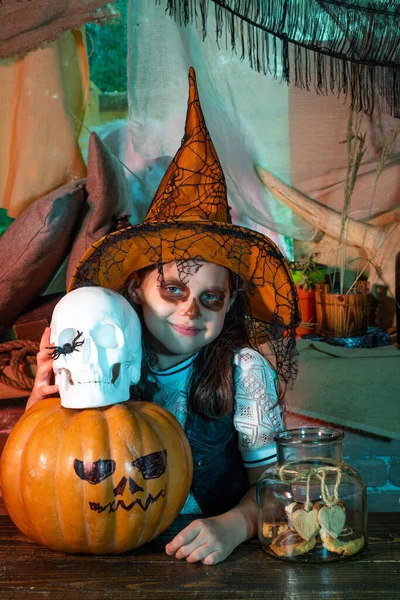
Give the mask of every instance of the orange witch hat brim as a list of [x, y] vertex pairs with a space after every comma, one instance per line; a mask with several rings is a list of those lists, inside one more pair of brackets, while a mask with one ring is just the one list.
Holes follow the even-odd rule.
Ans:
[[146, 267], [174, 261], [181, 262], [195, 258], [224, 266], [242, 278], [251, 308], [251, 317], [265, 323], [275, 322], [285, 328], [296, 327], [300, 321], [300, 315], [297, 306], [297, 293], [286, 261], [277, 247], [269, 238], [246, 228], [227, 223], [197, 222], [178, 222], [171, 220], [160, 224], [156, 222], [139, 225], [109, 234], [100, 239], [85, 253], [77, 267], [67, 291], [86, 285], [97, 285], [118, 291], [122, 288], [126, 280], [133, 272]]

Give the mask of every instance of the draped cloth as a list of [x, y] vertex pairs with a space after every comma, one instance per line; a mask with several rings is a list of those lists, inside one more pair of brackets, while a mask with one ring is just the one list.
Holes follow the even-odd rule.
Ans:
[[[282, 78], [289, 83], [293, 69], [296, 85], [308, 88], [313, 84], [318, 92], [349, 93], [365, 112], [372, 113], [378, 91], [381, 110], [398, 117], [400, 113], [400, 0], [201, 0], [167, 0], [166, 4], [169, 12], [179, 23], [199, 26], [204, 37], [210, 31], [226, 47], [248, 59], [253, 69], [277, 76], [282, 64]], [[290, 47], [293, 51], [294, 70], [290, 63]], [[210, 17], [214, 12], [215, 23]]]
[[[144, 166], [139, 175], [146, 184], [159, 168], [160, 172], [143, 200], [143, 192], [135, 182], [133, 198], [140, 198], [148, 205], [166, 167], [180, 145], [186, 107], [187, 71], [192, 64], [195, 68], [205, 118], [226, 178], [232, 221], [269, 235], [288, 255], [292, 251], [288, 238], [306, 241], [313, 240], [317, 233], [316, 229], [283, 205], [262, 185], [254, 170], [256, 164], [266, 168], [282, 180], [339, 212], [343, 204], [347, 163], [346, 135], [351, 96], [337, 98], [331, 94], [320, 94], [313, 89], [307, 90], [285, 82], [281, 55], [276, 54], [276, 77], [268, 71], [265, 75], [251, 68], [246, 60], [241, 60], [241, 54], [225, 48], [221, 39], [219, 46], [212, 34], [217, 25], [211, 4], [207, 23], [209, 34], [203, 39], [202, 27], [182, 26], [165, 13], [165, 4], [147, 3], [131, 0], [128, 23], [129, 52], [128, 65], [129, 120], [126, 131], [128, 138], [120, 136], [121, 158], [129, 167], [141, 158]], [[376, 170], [386, 135], [398, 124], [398, 120], [383, 112], [377, 102], [372, 115], [364, 115], [361, 130], [366, 132], [367, 150], [362, 161], [350, 208], [350, 216], [359, 219], [393, 208], [400, 199], [400, 139], [394, 144], [388, 155], [372, 206], [371, 202]], [[294, 50], [291, 46], [288, 59], [294, 64]]]
[[78, 28], [90, 21], [105, 22], [116, 14], [110, 3], [100, 0], [7, 0], [0, 3], [0, 128], [1, 134], [0, 157], [0, 208], [7, 209], [9, 217], [16, 218], [33, 202], [72, 179], [79, 179], [86, 175], [86, 167], [77, 141], [84, 116], [88, 96], [89, 76], [85, 41], [83, 31]]
[[65, 31], [56, 41], [22, 57], [0, 61], [0, 128], [1, 134], [0, 157], [0, 207], [7, 209], [9, 217], [16, 218], [33, 202], [72, 179], [79, 179], [86, 176], [86, 167], [77, 141], [84, 115], [87, 100], [89, 77], [85, 42], [81, 30]]
[[86, 23], [92, 21], [104, 22], [115, 14], [109, 2], [107, 7], [105, 0], [6, 0], [0, 3], [0, 60], [16, 56], [38, 48], [47, 43], [52, 42], [65, 31], [80, 27]]
[[[254, 170], [257, 157], [262, 157], [286, 182], [290, 184], [290, 162], [288, 138], [288, 86], [281, 86], [277, 80], [252, 71], [239, 58], [219, 49], [214, 40], [207, 38], [203, 44], [201, 33], [194, 29], [181, 27], [166, 15], [162, 7], [149, 2], [144, 5], [140, 0], [131, 0], [128, 25], [129, 47], [128, 67], [129, 121], [128, 126], [134, 150], [144, 159], [156, 162], [161, 157], [173, 157], [180, 145], [186, 109], [187, 72], [192, 65], [196, 70], [199, 93], [206, 122], [214, 143], [226, 180], [232, 221], [261, 232], [275, 241], [286, 253], [290, 253], [290, 247], [280, 233], [290, 236], [301, 233], [298, 228], [299, 220], [264, 188]], [[273, 120], [265, 118], [265, 105], [259, 98], [269, 99], [274, 116]], [[246, 81], [246, 89], [242, 88], [241, 81]]]

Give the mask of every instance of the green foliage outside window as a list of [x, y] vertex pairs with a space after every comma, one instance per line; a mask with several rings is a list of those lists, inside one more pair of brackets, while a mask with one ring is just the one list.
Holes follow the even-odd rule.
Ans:
[[0, 210], [0, 237], [11, 223], [14, 219], [10, 218], [7, 214], [7, 210], [2, 208]]
[[90, 78], [102, 92], [124, 92], [127, 88], [127, 17], [129, 0], [116, 0], [114, 4], [116, 11], [121, 15], [109, 23], [102, 25], [94, 23], [90, 23], [86, 26], [87, 38], [87, 47], [89, 58]]

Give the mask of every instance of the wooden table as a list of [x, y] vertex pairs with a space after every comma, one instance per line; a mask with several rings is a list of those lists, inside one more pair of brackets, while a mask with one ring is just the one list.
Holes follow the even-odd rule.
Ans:
[[190, 564], [167, 556], [164, 551], [165, 543], [189, 521], [189, 517], [179, 517], [171, 528], [155, 541], [141, 548], [122, 555], [97, 556], [60, 554], [39, 546], [25, 538], [5, 515], [0, 518], [0, 599], [7, 600], [53, 599], [58, 600], [120, 600], [133, 598], [148, 599], [160, 598], [177, 600], [191, 598], [211, 599], [316, 600], [342, 600], [362, 599], [396, 600], [400, 598], [400, 513], [374, 513], [369, 516], [369, 547], [361, 554], [345, 561], [320, 564], [296, 564], [276, 560], [263, 553], [256, 538], [238, 547], [230, 557], [218, 565], [208, 567], [201, 564]]

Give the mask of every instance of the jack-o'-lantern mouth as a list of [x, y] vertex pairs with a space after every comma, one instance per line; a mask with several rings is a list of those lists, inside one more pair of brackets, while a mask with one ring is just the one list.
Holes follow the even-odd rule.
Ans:
[[102, 505], [97, 502], [89, 502], [90, 509], [100, 514], [107, 510], [109, 514], [110, 513], [114, 513], [120, 508], [126, 511], [132, 510], [136, 505], [140, 507], [145, 513], [150, 505], [155, 502], [161, 497], [165, 497], [166, 493], [166, 486], [155, 495], [157, 496], [152, 496], [152, 494], [149, 494], [144, 504], [140, 498], [135, 499], [127, 505], [125, 503], [123, 500], [118, 500], [116, 503], [114, 499], [105, 505]]

